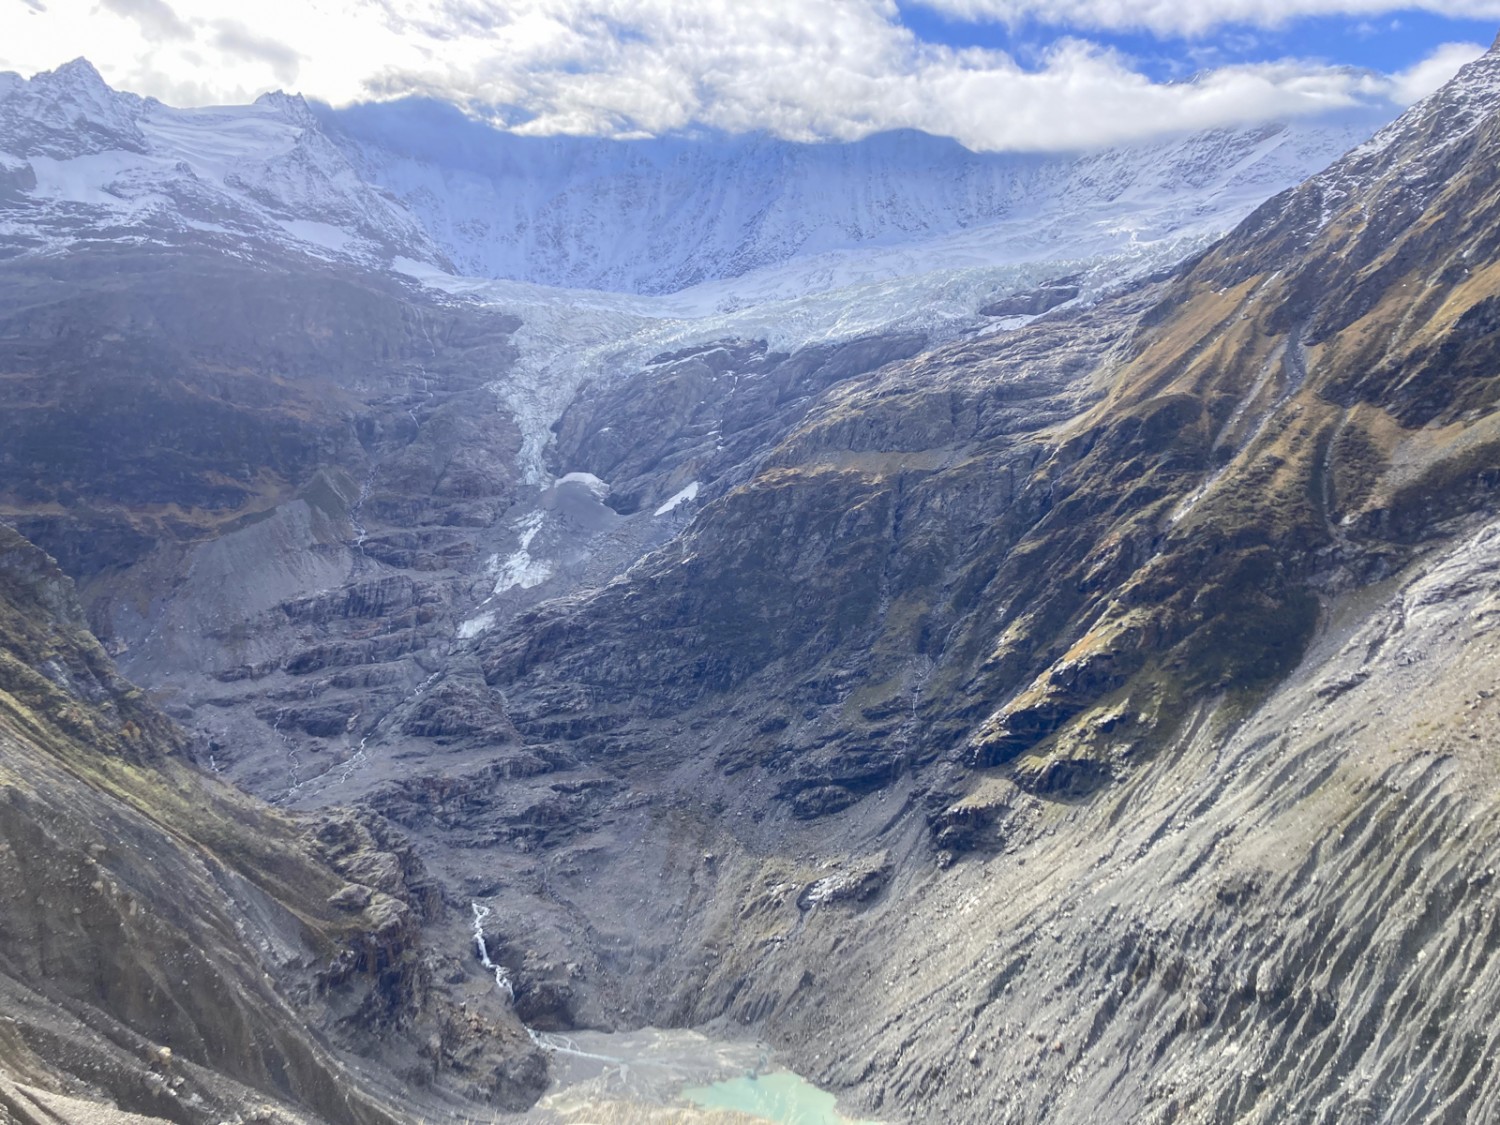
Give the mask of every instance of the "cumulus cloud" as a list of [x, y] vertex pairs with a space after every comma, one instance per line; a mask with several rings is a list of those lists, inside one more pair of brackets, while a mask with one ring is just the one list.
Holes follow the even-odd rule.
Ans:
[[[489, 7], [481, 0], [451, 0], [441, 5], [392, 12], [393, 27], [407, 37], [436, 24], [494, 33], [491, 49], [471, 68], [452, 70], [450, 52], [437, 53], [429, 66], [385, 69], [377, 83], [384, 96], [410, 90], [476, 106], [521, 107], [519, 118], [504, 123], [525, 133], [658, 133], [700, 125], [734, 132], [762, 128], [793, 139], [852, 138], [883, 129], [912, 128], [954, 137], [971, 148], [1025, 150], [1084, 148], [1178, 131], [1338, 110], [1396, 99], [1395, 81], [1365, 72], [1300, 62], [1223, 66], [1202, 72], [1191, 82], [1166, 83], [1149, 80], [1120, 55], [1077, 38], [1063, 39], [1025, 67], [1005, 52], [943, 47], [920, 41], [897, 22], [891, 4], [840, 0], [812, 7], [797, 0], [764, 0], [756, 5], [641, 3], [616, 5], [605, 19], [597, 5], [560, 0]], [[1424, 81], [1462, 61], [1447, 54], [1418, 68]]]
[[136, 22], [146, 33], [159, 39], [189, 39], [194, 35], [191, 27], [163, 0], [101, 0], [101, 6], [107, 10]]
[[1426, 58], [1413, 66], [1392, 76], [1392, 99], [1402, 105], [1410, 105], [1433, 92], [1457, 72], [1460, 67], [1482, 55], [1486, 49], [1481, 45], [1473, 43], [1448, 43], [1439, 47]]
[[[231, 9], [222, 0], [101, 0], [116, 19], [75, 19], [97, 0], [48, 0], [52, 14], [27, 21], [39, 69], [84, 52], [111, 81], [171, 101], [190, 92], [194, 100], [237, 100], [280, 85], [335, 103], [413, 93], [442, 98], [520, 132], [636, 136], [702, 128], [770, 132], [791, 139], [851, 139], [882, 130], [912, 128], [955, 138], [972, 149], [1033, 151], [1086, 148], [1174, 132], [1371, 106], [1394, 110], [1451, 74], [1477, 48], [1451, 45], [1400, 75], [1388, 76], [1296, 60], [1250, 65], [1217, 65], [1205, 53], [1191, 81], [1153, 81], [1131, 59], [1075, 36], [1017, 58], [1002, 51], [944, 46], [921, 40], [902, 24], [895, 0], [761, 0], [753, 5], [723, 0], [322, 0], [263, 0]], [[196, 37], [167, 43], [141, 33], [146, 11], [170, 13]], [[1118, 0], [1132, 11], [1189, 10], [1175, 0]], [[1026, 5], [1036, 0], [940, 0], [948, 4]], [[1112, 0], [1056, 0], [1055, 6], [1108, 8]], [[24, 38], [9, 35], [0, 4], [0, 53]], [[35, 33], [45, 19], [54, 43]], [[1247, 5], [1272, 0], [1219, 0]]]
[[1029, 20], [1051, 25], [1102, 30], [1147, 30], [1160, 34], [1199, 35], [1227, 24], [1247, 24], [1265, 27], [1281, 26], [1293, 20], [1314, 16], [1369, 16], [1398, 11], [1426, 11], [1451, 18], [1500, 19], [1500, 0], [919, 0], [925, 7], [959, 19], [1013, 23]]
[[284, 85], [293, 83], [297, 79], [302, 55], [279, 39], [258, 34], [235, 20], [219, 20], [215, 22], [211, 43], [223, 53], [256, 62], [264, 63], [277, 80]]

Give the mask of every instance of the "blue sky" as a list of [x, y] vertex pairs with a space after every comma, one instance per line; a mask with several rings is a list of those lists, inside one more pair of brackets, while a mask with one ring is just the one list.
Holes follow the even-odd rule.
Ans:
[[762, 131], [797, 140], [850, 139], [889, 129], [920, 129], [986, 151], [1076, 150], [1219, 126], [1348, 112], [1389, 117], [1445, 80], [1489, 46], [1500, 23], [1500, 0], [1182, 0], [669, 0], [256, 0], [0, 0], [0, 67], [29, 75], [83, 55], [115, 86], [181, 106], [243, 102], [278, 87], [337, 105], [408, 96], [436, 98], [516, 133], [625, 136]]
[[1197, 70], [1234, 63], [1258, 63], [1290, 58], [1366, 68], [1388, 73], [1409, 69], [1445, 43], [1472, 42], [1488, 46], [1500, 30], [1500, 21], [1446, 16], [1432, 12], [1397, 8], [1376, 14], [1305, 16], [1271, 28], [1243, 22], [1224, 23], [1206, 34], [1157, 35], [1145, 30], [1105, 30], [1084, 26], [1049, 26], [1029, 17], [1019, 25], [957, 18], [917, 3], [897, 1], [901, 22], [926, 42], [958, 47], [977, 46], [1010, 52], [1020, 59], [1036, 59], [1064, 35], [1082, 36], [1127, 54], [1148, 76], [1163, 81], [1187, 77]]

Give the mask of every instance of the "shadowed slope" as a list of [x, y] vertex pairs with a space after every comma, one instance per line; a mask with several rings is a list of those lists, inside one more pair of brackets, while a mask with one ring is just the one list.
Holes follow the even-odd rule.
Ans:
[[[84, 625], [69, 582], [45, 554], [0, 525], [0, 922], [0, 989], [7, 1018], [0, 1027], [0, 1068], [16, 1080], [69, 1094], [112, 1100], [125, 1110], [189, 1122], [221, 1120], [252, 1100], [270, 1099], [268, 1115], [376, 1125], [399, 1119], [398, 1102], [383, 1102], [330, 1049], [329, 1040], [374, 1050], [368, 1036], [383, 1029], [386, 1058], [396, 1061], [403, 1038], [446, 1018], [418, 944], [419, 921], [437, 906], [416, 867], [378, 854], [377, 838], [337, 814], [301, 826], [200, 775], [187, 760], [185, 737], [120, 676]], [[460, 1082], [488, 1085], [482, 1097], [520, 1105], [540, 1090], [541, 1064], [517, 1027], [500, 1030], [485, 1074], [479, 1060], [431, 1059], [429, 1070], [471, 1070]], [[393, 879], [374, 888], [350, 886], [387, 859], [397, 863]]]

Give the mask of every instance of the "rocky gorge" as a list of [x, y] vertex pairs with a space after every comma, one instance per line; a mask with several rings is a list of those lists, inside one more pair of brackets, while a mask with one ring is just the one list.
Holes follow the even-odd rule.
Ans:
[[525, 301], [265, 245], [244, 258], [180, 232], [149, 248], [105, 241], [0, 261], [0, 650], [1, 920], [0, 1121], [84, 1120], [73, 1101], [174, 1121], [475, 1119], [524, 1112], [547, 1088], [550, 1033], [663, 1027], [766, 1040], [795, 1069], [881, 1121], [1481, 1121], [1494, 1114], [1496, 784], [1497, 442], [1500, 54], [1493, 50], [1433, 96], [1182, 263], [1089, 282], [1059, 267], [993, 302], [961, 333], [897, 330], [798, 343], [733, 334], [623, 350], [563, 395], [538, 448], [529, 379], [540, 315]]

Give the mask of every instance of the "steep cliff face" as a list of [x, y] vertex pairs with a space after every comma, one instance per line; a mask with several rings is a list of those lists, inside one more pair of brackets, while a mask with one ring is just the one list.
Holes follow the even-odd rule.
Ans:
[[[1172, 282], [997, 339], [939, 350], [837, 387], [763, 459], [755, 476], [708, 507], [678, 543], [583, 603], [540, 609], [522, 630], [488, 645], [487, 675], [525, 710], [532, 682], [547, 693], [576, 678], [596, 702], [670, 713], [717, 696], [727, 711], [745, 707], [730, 691], [773, 663], [783, 681], [822, 682], [838, 709], [819, 718], [819, 742], [878, 743], [856, 711], [918, 717], [917, 758], [942, 757], [963, 768], [1002, 768], [1032, 789], [1085, 788], [1108, 781], [1131, 753], [1161, 744], [1193, 701], [1228, 692], [1247, 702], [1294, 667], [1319, 622], [1319, 596], [1390, 574], [1448, 519], [1486, 508], [1495, 471], [1488, 306], [1495, 300], [1485, 252], [1500, 229], [1490, 175], [1500, 141], [1488, 91], [1494, 56], [1472, 65], [1452, 86], [1323, 175], [1269, 205]], [[784, 735], [746, 737], [770, 757]], [[856, 708], [836, 686], [840, 675], [860, 690]]]
[[[910, 1121], [1476, 1121], [1494, 1112], [1492, 1012], [1500, 982], [1492, 892], [1497, 836], [1491, 750], [1495, 737], [1494, 522], [1482, 522], [1380, 589], [1333, 600], [1330, 627], [1290, 678], [1245, 721], [1212, 702], [1193, 709], [1182, 737], [1085, 801], [1032, 795], [994, 772], [980, 776], [949, 822], [968, 826], [976, 853], [941, 871], [916, 817], [890, 822], [900, 790], [878, 811], [812, 837], [800, 831], [731, 864], [718, 843], [721, 896], [705, 910], [703, 972], [678, 994], [688, 1020], [721, 1014], [774, 1029], [822, 1082], [854, 1091], [875, 1115]], [[865, 871], [887, 873], [861, 896]]]
[[[456, 996], [436, 975], [464, 970], [421, 946], [421, 926], [444, 910], [440, 896], [409, 849], [378, 826], [343, 815], [293, 823], [196, 770], [186, 736], [119, 676], [84, 622], [71, 585], [50, 558], [9, 529], [0, 528], [0, 870], [7, 905], [0, 919], [0, 1114], [19, 1122], [89, 1120], [90, 1103], [184, 1123], [217, 1121], [254, 1106], [263, 1120], [381, 1123], [398, 1119], [416, 1097], [524, 1105], [545, 1083], [545, 1066], [517, 1024], [469, 1028]], [[408, 1089], [373, 1090], [336, 1046], [394, 1065]]]
[[[430, 300], [390, 281], [288, 259], [247, 263], [201, 251], [173, 254], [104, 251], [7, 265], [0, 283], [8, 298], [0, 326], [7, 356], [0, 435], [0, 510], [77, 578], [95, 629], [136, 679], [179, 693], [206, 680], [234, 726], [248, 721], [273, 760], [247, 764], [236, 776], [287, 770], [283, 733], [342, 734], [355, 715], [373, 713], [384, 693], [402, 699], [433, 670], [417, 667], [418, 654], [452, 634], [443, 610], [480, 560], [482, 536], [515, 499], [519, 434], [488, 388], [513, 363], [516, 320], [499, 312]], [[293, 667], [280, 697], [237, 698], [284, 661]], [[227, 743], [213, 764], [234, 771], [240, 759]], [[358, 665], [362, 677], [307, 689]]]

